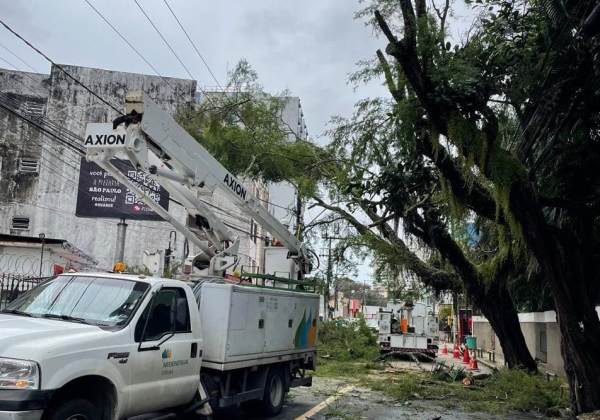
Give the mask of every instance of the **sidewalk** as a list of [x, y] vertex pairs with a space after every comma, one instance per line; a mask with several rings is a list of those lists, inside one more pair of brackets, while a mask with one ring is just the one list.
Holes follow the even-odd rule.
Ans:
[[463, 364], [462, 360], [462, 356], [458, 359], [453, 359], [452, 348], [448, 348], [448, 354], [441, 354], [441, 348], [435, 360], [439, 363], [443, 363], [448, 366], [462, 367], [467, 371], [472, 372], [475, 374], [489, 374], [493, 373], [493, 370], [503, 367], [503, 360], [500, 364], [496, 358], [496, 363], [491, 362], [477, 358], [478, 370], [469, 370], [469, 366], [467, 364]]

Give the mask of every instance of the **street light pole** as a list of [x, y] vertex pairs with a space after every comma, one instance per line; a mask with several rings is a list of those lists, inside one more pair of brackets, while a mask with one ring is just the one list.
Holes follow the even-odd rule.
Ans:
[[41, 240], [41, 253], [40, 260], [39, 277], [42, 277], [43, 261], [44, 254], [45, 234], [40, 232], [39, 237]]

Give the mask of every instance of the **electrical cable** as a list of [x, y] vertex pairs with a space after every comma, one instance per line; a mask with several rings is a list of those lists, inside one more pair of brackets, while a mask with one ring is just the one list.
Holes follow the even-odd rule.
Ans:
[[187, 67], [176, 53], [173, 48], [163, 35], [161, 32], [137, 0], [133, 0], [136, 4], [148, 21], [158, 34], [162, 40], [184, 69], [193, 81], [194, 77]]
[[0, 47], [1, 47], [11, 54], [13, 56], [27, 67], [33, 71], [35, 73], [39, 73], [38, 71], [25, 61], [21, 58], [15, 53], [7, 47], [1, 43], [0, 42]]
[[0, 57], [0, 61], [2, 61], [4, 62], [17, 71], [21, 72], [23, 75], [31, 80], [35, 83], [37, 84], [40, 81], [35, 80], [31, 75], [26, 72], [24, 72], [18, 67], [9, 61], [2, 57]]
[[0, 18], [0, 23], [9, 31], [45, 59], [61, 71], [68, 77], [76, 83], [85, 89], [90, 94], [98, 99], [103, 103], [111, 108], [116, 111], [119, 116], [124, 114], [116, 107], [101, 97], [88, 87], [68, 72], [60, 65], [56, 63], [40, 50], [13, 29]]
[[196, 53], [199, 57], [207, 69], [213, 79], [217, 84], [218, 87], [222, 89], [221, 85], [202, 54], [201, 54], [199, 50], [182, 24], [178, 17], [174, 11], [168, 3], [167, 0], [163, 0], [165, 4], [177, 22], [179, 26], [186, 36]]
[[84, 0], [88, 5], [108, 26], [129, 46], [152, 70], [157, 75], [175, 91], [175, 87], [173, 87], [168, 79], [160, 73], [150, 61], [146, 59], [136, 47], [130, 42], [128, 40], [100, 11], [88, 0]]

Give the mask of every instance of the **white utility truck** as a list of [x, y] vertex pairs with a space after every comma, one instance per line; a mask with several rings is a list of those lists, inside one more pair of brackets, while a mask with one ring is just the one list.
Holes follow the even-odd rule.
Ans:
[[388, 304], [385, 309], [380, 309], [378, 325], [378, 341], [381, 353], [415, 353], [427, 355], [434, 357], [438, 347], [438, 327], [437, 318], [433, 315], [433, 307], [422, 301], [406, 302], [399, 304]]
[[[120, 419], [151, 412], [208, 417], [216, 409], [253, 401], [260, 402], [267, 415], [275, 415], [281, 410], [286, 392], [293, 386], [310, 386], [313, 380], [305, 371], [314, 369], [319, 296], [308, 291], [315, 285], [302, 279], [311, 268], [304, 246], [280, 223], [224, 168], [168, 115], [141, 94], [128, 95], [125, 116], [117, 119], [110, 128], [90, 125], [86, 134], [87, 159], [95, 162], [138, 195], [148, 205], [185, 235], [201, 251], [188, 259], [185, 281], [116, 273], [66, 273], [49, 280], [18, 297], [0, 315], [0, 420], [105, 420]], [[270, 272], [254, 273], [253, 284], [233, 284], [224, 280], [225, 272], [238, 264], [237, 248], [239, 241], [198, 197], [201, 189], [226, 191], [241, 210], [265, 227], [287, 247], [266, 254], [265, 267], [286, 268], [289, 276], [281, 278]], [[111, 160], [124, 155], [139, 169], [147, 171], [185, 207], [196, 226], [183, 225], [156, 203], [144, 188], [116, 169]]]

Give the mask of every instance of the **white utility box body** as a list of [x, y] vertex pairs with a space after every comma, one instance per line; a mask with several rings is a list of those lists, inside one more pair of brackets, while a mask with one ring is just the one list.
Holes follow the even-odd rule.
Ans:
[[202, 328], [204, 351], [202, 365], [211, 369], [228, 370], [301, 358], [314, 359], [319, 309], [319, 295], [297, 291], [222, 283], [207, 283], [202, 284], [200, 289], [194, 288], [198, 300]]

